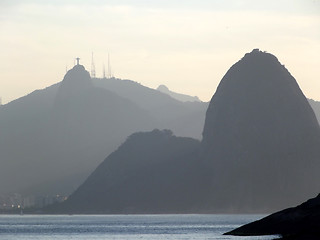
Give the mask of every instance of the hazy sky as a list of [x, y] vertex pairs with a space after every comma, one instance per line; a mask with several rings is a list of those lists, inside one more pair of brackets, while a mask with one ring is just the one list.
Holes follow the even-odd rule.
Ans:
[[0, 0], [0, 95], [4, 104], [34, 90], [46, 87], [62, 80], [66, 70], [66, 64], [71, 69], [75, 57], [80, 57], [83, 65], [90, 71], [91, 65], [91, 52], [94, 52], [97, 77], [102, 76], [103, 63], [107, 64], [108, 51], [110, 53], [112, 69], [116, 77], [130, 79], [153, 88], [165, 83], [171, 90], [198, 96], [205, 101], [210, 100], [218, 84], [229, 67], [254, 48], [258, 48], [276, 55], [296, 79], [307, 97], [320, 101], [320, 0], [185, 0], [54, 0]]

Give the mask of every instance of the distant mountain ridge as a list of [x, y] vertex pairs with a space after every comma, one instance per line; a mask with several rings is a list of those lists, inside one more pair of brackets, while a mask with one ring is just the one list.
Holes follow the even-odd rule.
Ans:
[[[152, 118], [143, 110], [130, 101], [104, 89], [95, 88], [91, 82], [90, 77], [81, 65], [69, 71], [61, 84], [42, 90], [6, 105], [0, 114], [1, 139], [0, 154], [1, 163], [0, 186], [1, 192], [6, 191], [21, 192], [25, 194], [36, 194], [61, 193], [66, 194], [77, 186], [101, 160], [107, 154], [113, 150], [128, 134], [143, 129], [148, 130], [152, 129]], [[135, 120], [129, 122], [130, 117]], [[118, 124], [123, 125], [117, 129]]]
[[107, 89], [135, 103], [139, 106], [148, 111], [158, 124], [156, 128], [163, 129], [171, 129], [177, 136], [192, 137], [199, 139], [202, 137], [201, 133], [204, 122], [204, 114], [209, 103], [201, 102], [181, 102], [161, 92], [144, 86], [136, 82], [129, 80], [122, 80], [114, 78], [110, 78], [108, 79], [92, 79], [95, 86]]
[[[73, 69], [69, 70], [62, 82], [53, 85], [45, 89], [35, 91], [26, 96], [11, 102], [0, 107], [0, 194], [8, 192], [20, 192], [24, 194], [68, 194], [76, 189], [79, 185], [100, 162], [124, 141], [128, 135], [138, 131], [147, 131], [157, 128], [176, 128], [181, 135], [201, 138], [201, 127], [204, 121], [204, 114], [207, 103], [200, 103], [196, 106], [182, 103], [164, 94], [135, 83], [118, 79], [109, 80], [117, 86], [121, 86], [118, 91], [98, 85], [108, 79], [91, 79], [88, 72], [80, 65], [76, 65]], [[180, 122], [180, 118], [185, 118], [192, 115], [191, 122]], [[156, 119], [157, 115], [162, 115], [163, 122]], [[157, 99], [152, 98], [153, 93], [156, 93]], [[131, 94], [125, 94], [126, 90]], [[168, 105], [170, 110], [166, 111]]]

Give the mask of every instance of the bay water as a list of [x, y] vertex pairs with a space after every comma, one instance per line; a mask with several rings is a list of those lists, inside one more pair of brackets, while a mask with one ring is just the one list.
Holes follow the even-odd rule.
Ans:
[[166, 239], [173, 240], [192, 240], [209, 239], [214, 240], [219, 239], [268, 240], [275, 239], [277, 236], [244, 237], [226, 236], [222, 235], [223, 233], [250, 222], [265, 217], [262, 215], [212, 215], [197, 214], [193, 215], [0, 215], [0, 239], [9, 240], [23, 239], [24, 240], [38, 240], [36, 239], [51, 240], [55, 239], [64, 240], [68, 239], [119, 240], [126, 240], [130, 239], [135, 240], [154, 240]]

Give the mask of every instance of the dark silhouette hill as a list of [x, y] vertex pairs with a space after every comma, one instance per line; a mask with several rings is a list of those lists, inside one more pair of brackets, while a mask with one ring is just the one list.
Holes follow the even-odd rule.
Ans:
[[192, 207], [195, 207], [197, 202], [197, 196], [193, 194], [197, 188], [196, 179], [200, 177], [196, 175], [196, 159], [200, 144], [198, 140], [173, 136], [171, 130], [154, 130], [150, 132], [133, 133], [118, 149], [107, 157], [90, 176], [64, 203], [48, 208], [47, 212], [80, 213], [168, 213], [192, 212]]
[[173, 98], [183, 102], [200, 102], [200, 99], [196, 96], [191, 96], [184, 94], [174, 92], [170, 90], [169, 89], [167, 86], [163, 85], [159, 85], [157, 89], [159, 91], [163, 93], [167, 94]]
[[[61, 82], [44, 89], [35, 91], [24, 97], [0, 106], [0, 194], [15, 192], [26, 194], [68, 194], [75, 190], [89, 175], [103, 159], [118, 147], [131, 134], [137, 131], [144, 131], [156, 128], [172, 128], [183, 136], [196, 136], [200, 138], [207, 103], [183, 103], [176, 100], [167, 95], [128, 80], [113, 79], [92, 79], [82, 65], [77, 65], [69, 71]], [[155, 117], [163, 115], [160, 120]], [[103, 87], [103, 83], [108, 87]]]
[[230, 68], [221, 81], [208, 107], [203, 133], [202, 150], [202, 159], [211, 173], [210, 197], [211, 205], [223, 211], [234, 211], [238, 212], [255, 211], [266, 212], [283, 208], [288, 205], [294, 205], [313, 195], [319, 190], [320, 184], [319, 178], [320, 162], [320, 129], [314, 113], [295, 80], [284, 66], [272, 55], [255, 49]]
[[315, 240], [320, 239], [320, 194], [318, 196], [307, 201], [296, 207], [290, 208], [277, 212], [266, 217], [262, 219], [245, 225], [224, 234], [226, 235], [247, 236], [272, 235], [281, 235], [283, 239], [306, 240]]

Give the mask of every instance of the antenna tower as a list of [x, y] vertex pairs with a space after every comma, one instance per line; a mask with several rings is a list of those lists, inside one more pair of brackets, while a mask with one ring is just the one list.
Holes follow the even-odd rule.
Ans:
[[112, 78], [113, 76], [111, 70], [110, 57], [108, 52], [108, 78]]
[[103, 66], [103, 78], [106, 78], [105, 65], [104, 63]]
[[96, 77], [95, 67], [94, 62], [93, 53], [92, 51], [92, 56], [91, 71], [91, 77], [94, 78]]

